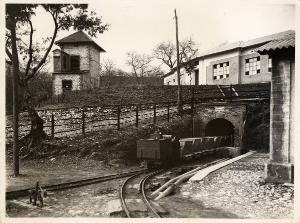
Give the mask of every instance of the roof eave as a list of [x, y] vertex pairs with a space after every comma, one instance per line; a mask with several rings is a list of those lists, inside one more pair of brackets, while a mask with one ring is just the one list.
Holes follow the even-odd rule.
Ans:
[[285, 50], [295, 49], [295, 46], [284, 46], [280, 48], [279, 47], [267, 49], [259, 50], [255, 51], [262, 55], [270, 54], [274, 53], [278, 51]]
[[91, 44], [95, 46], [100, 52], [106, 52], [104, 49], [94, 42], [87, 41], [73, 42], [64, 42], [56, 41], [55, 44], [60, 47], [65, 44], [69, 44], [82, 43]]

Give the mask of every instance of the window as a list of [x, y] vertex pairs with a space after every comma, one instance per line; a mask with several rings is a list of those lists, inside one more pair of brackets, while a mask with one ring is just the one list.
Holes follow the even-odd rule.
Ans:
[[272, 72], [272, 60], [270, 57], [268, 60], [268, 72]]
[[249, 58], [245, 60], [245, 75], [252, 75], [259, 74], [260, 72], [260, 57], [256, 57], [252, 58]]
[[72, 90], [72, 80], [62, 80], [62, 87], [63, 91], [68, 90]]
[[80, 70], [80, 57], [78, 56], [70, 56], [70, 69], [73, 70]]
[[225, 63], [215, 64], [213, 66], [213, 79], [215, 80], [228, 78], [229, 76], [229, 71], [230, 65], [229, 67], [229, 62], [223, 62]]

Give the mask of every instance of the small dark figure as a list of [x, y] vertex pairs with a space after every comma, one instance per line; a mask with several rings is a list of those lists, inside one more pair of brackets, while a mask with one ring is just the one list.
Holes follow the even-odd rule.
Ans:
[[28, 191], [29, 193], [29, 198], [30, 204], [32, 203], [33, 205], [37, 205], [37, 201], [39, 201], [41, 207], [43, 207], [43, 200], [45, 196], [46, 198], [47, 194], [46, 190], [43, 190], [41, 186], [40, 187], [39, 182], [37, 182], [36, 185], [35, 189], [30, 190]]

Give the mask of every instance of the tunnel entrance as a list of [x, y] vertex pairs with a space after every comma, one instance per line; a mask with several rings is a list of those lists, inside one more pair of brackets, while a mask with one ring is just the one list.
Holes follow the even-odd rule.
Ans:
[[234, 131], [234, 127], [232, 124], [232, 123], [225, 119], [221, 118], [217, 118], [209, 122], [206, 126], [205, 131], [205, 135], [208, 136], [221, 136], [232, 135], [233, 137]]

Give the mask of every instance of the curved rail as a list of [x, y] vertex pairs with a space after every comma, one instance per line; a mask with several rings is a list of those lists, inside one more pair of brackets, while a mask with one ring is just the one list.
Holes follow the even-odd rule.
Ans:
[[[150, 212], [156, 217], [160, 218], [161, 217], [155, 209], [156, 208], [153, 208], [147, 197], [145, 193], [145, 184], [148, 179], [153, 176], [161, 172], [163, 170], [159, 170], [159, 171], [152, 172], [149, 174], [148, 174], [141, 179], [139, 183], [139, 191], [136, 193], [140, 196], [139, 194], [141, 193], [142, 195], [142, 199], [148, 210]], [[123, 209], [127, 217], [129, 218], [133, 217], [130, 212], [130, 210], [129, 210], [125, 200], [125, 192], [126, 186], [130, 180], [131, 180], [144, 173], [139, 173], [130, 177], [125, 180], [121, 187], [120, 194], [120, 198]]]
[[132, 179], [139, 175], [143, 174], [141, 173], [137, 173], [139, 174], [136, 174], [130, 177], [125, 180], [121, 187], [120, 194], [120, 198], [122, 205], [123, 209], [125, 212], [128, 218], [131, 218], [130, 212], [125, 201], [124, 195], [125, 193], [124, 194], [125, 190], [124, 192], [127, 183]]
[[142, 194], [143, 198], [143, 200], [146, 205], [157, 218], [161, 218], [161, 217], [158, 213], [155, 208], [153, 208], [149, 201], [147, 197], [144, 188], [145, 190], [145, 185], [147, 180], [151, 177], [163, 171], [157, 171], [148, 175], [144, 178], [141, 181], [140, 186], [140, 190]]

